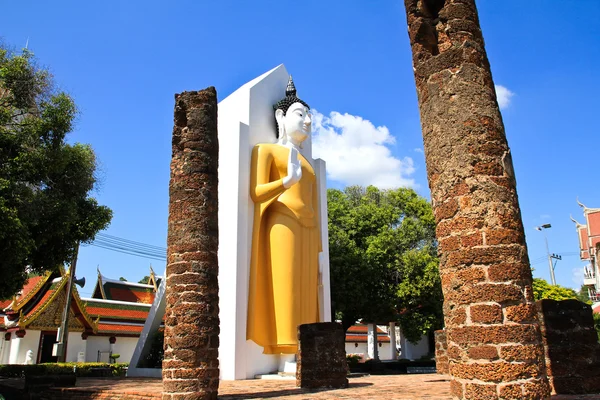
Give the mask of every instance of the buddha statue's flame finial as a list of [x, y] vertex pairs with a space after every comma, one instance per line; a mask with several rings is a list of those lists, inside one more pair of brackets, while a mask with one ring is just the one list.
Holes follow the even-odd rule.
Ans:
[[290, 74], [286, 88], [286, 96], [296, 96], [297, 91], [296, 90], [293, 80], [292, 76]]

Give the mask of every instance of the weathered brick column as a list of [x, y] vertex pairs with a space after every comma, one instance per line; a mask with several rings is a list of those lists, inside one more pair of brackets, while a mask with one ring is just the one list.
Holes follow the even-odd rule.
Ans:
[[574, 299], [559, 301], [545, 299], [536, 302], [544, 346], [548, 376], [553, 393], [560, 394], [584, 394], [593, 393], [600, 394], [600, 346], [594, 324], [591, 306]]
[[443, 329], [441, 330], [437, 330], [434, 332], [435, 342], [435, 352], [436, 372], [440, 374], [449, 374], [449, 368], [447, 350], [447, 342], [446, 333]]
[[427, 167], [428, 178], [436, 221], [440, 255], [440, 269], [444, 299], [444, 310], [452, 393], [455, 398], [493, 399], [498, 398], [543, 398], [549, 395], [539, 328], [531, 288], [532, 280], [517, 195], [511, 157], [497, 100], [474, 0], [405, 0]]
[[173, 129], [168, 231], [166, 304], [163, 373], [163, 399], [216, 399], [219, 382], [218, 349], [219, 339], [218, 296], [218, 257], [218, 198], [217, 193], [218, 175], [217, 100], [215, 88], [211, 87], [197, 92], [184, 92], [175, 96], [174, 129]]

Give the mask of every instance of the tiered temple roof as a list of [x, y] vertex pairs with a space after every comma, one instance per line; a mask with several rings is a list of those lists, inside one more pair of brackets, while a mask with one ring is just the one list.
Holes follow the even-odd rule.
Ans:
[[[4, 317], [1, 329], [10, 331], [31, 329], [40, 330], [52, 330], [60, 326], [63, 310], [67, 295], [67, 284], [70, 275], [61, 268], [60, 270], [30, 277], [20, 292], [2, 311]], [[85, 306], [81, 300], [77, 291], [73, 289], [70, 307], [69, 329], [73, 331], [79, 331], [93, 334], [97, 332], [97, 325], [86, 311]]]
[[151, 273], [147, 284], [136, 283], [112, 279], [105, 277], [98, 271], [98, 279], [91, 298], [110, 300], [151, 304], [153, 302], [156, 291], [160, 282], [160, 277], [156, 277], [154, 272], [151, 267]]
[[[89, 335], [118, 336], [139, 336], [149, 312], [160, 280], [151, 269], [149, 284], [130, 283], [106, 278], [99, 274], [92, 298], [80, 298], [77, 287], [73, 286], [68, 330], [84, 332]], [[42, 330], [56, 330], [60, 325], [66, 297], [66, 292], [69, 274], [62, 269], [57, 271], [30, 277], [18, 295], [12, 299], [0, 301], [0, 331], [12, 331], [29, 329]]]

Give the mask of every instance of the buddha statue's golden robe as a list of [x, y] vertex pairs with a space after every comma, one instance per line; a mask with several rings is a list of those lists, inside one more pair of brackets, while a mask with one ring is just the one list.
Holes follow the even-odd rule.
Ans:
[[319, 254], [322, 250], [317, 200], [317, 182], [314, 169], [304, 156], [299, 154], [302, 170], [301, 180], [287, 189], [283, 185], [283, 178], [287, 176], [289, 148], [278, 144], [258, 144], [252, 151], [250, 187], [251, 196], [255, 204], [250, 267], [247, 339], [252, 340], [264, 348], [264, 354], [294, 354], [297, 350], [297, 327], [301, 324], [319, 322], [318, 290]]

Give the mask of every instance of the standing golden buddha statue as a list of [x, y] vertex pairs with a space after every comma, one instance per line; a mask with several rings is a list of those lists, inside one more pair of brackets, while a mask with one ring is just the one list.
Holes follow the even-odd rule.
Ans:
[[317, 178], [313, 166], [302, 154], [302, 144], [311, 134], [311, 117], [308, 104], [297, 97], [295, 87], [290, 75], [285, 97], [274, 106], [278, 141], [274, 143], [257, 144], [252, 151], [250, 187], [251, 197], [255, 204], [250, 267], [247, 339], [252, 340], [264, 348], [264, 354], [294, 354], [297, 350], [297, 327], [301, 324], [319, 322], [319, 254], [322, 250], [318, 207]]

